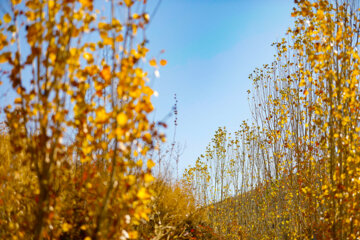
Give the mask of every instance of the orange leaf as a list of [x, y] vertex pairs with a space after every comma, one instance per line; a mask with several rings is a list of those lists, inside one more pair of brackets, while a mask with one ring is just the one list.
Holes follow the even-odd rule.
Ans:
[[16, 98], [14, 101], [15, 104], [21, 104], [22, 102], [21, 98]]
[[106, 82], [110, 81], [111, 77], [111, 73], [110, 68], [108, 65], [105, 65], [103, 69], [100, 73], [100, 75], [105, 81]]
[[12, 0], [12, 4], [17, 5], [15, 4], [20, 4], [21, 2], [21, 0]]
[[83, 7], [88, 8], [90, 8], [91, 9], [93, 5], [93, 0], [80, 0], [79, 2], [81, 3]]
[[163, 59], [160, 61], [160, 65], [165, 66], [167, 63], [167, 61]]
[[8, 62], [11, 57], [11, 53], [9, 52], [5, 52], [1, 54], [0, 55], [0, 63], [3, 63]]
[[157, 64], [155, 59], [151, 59], [149, 62], [150, 65], [155, 67]]
[[126, 6], [130, 7], [133, 3], [132, 0], [124, 0], [124, 1], [126, 5]]

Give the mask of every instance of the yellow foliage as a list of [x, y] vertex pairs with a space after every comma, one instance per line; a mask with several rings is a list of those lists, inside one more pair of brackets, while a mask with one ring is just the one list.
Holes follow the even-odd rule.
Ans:
[[[161, 137], [146, 116], [153, 111], [151, 99], [152, 90], [147, 83], [147, 74], [138, 60], [145, 57], [148, 50], [145, 45], [134, 33], [146, 31], [149, 20], [142, 17], [148, 15], [145, 1], [118, 0], [101, 2], [101, 6], [113, 12], [131, 13], [132, 6], [139, 10], [137, 20], [129, 23], [119, 16], [106, 16], [99, 22], [100, 12], [92, 0], [69, 0], [47, 1], [29, 0], [22, 4], [20, 0], [12, 0], [5, 8], [0, 30], [0, 62], [8, 72], [1, 76], [16, 95], [11, 107], [5, 109], [6, 131], [0, 135], [1, 146], [0, 179], [0, 239], [79, 239], [94, 240], [109, 239], [136, 238], [135, 224], [148, 219], [150, 211], [148, 204], [153, 194], [149, 186], [154, 179], [151, 173], [153, 163], [146, 153], [154, 148], [152, 142]], [[101, 36], [101, 41], [95, 40], [94, 36]]]

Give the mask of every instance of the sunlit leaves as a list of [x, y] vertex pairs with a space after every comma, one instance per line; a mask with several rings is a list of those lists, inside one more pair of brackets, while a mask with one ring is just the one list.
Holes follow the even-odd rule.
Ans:
[[12, 4], [17, 5], [15, 4], [20, 4], [22, 0], [11, 0], [12, 2]]
[[149, 62], [150, 66], [154, 66], [154, 68], [157, 64], [155, 59], [151, 59]]
[[124, 1], [126, 5], [126, 6], [130, 7], [133, 3], [133, 0], [124, 0]]
[[151, 169], [155, 166], [155, 164], [150, 158], [147, 162], [147, 166], [150, 170]]
[[[197, 189], [207, 189], [202, 193], [196, 193], [206, 199], [213, 196], [218, 202], [224, 189], [233, 191], [240, 185], [240, 193], [235, 197], [231, 197], [208, 209], [216, 209], [210, 216], [215, 227], [226, 236], [231, 231], [228, 226], [229, 221], [239, 221], [241, 226], [250, 237], [256, 239], [355, 239], [359, 237], [360, 217], [357, 205], [360, 186], [357, 180], [360, 176], [358, 172], [352, 169], [359, 169], [359, 139], [357, 131], [360, 124], [358, 114], [359, 104], [359, 59], [357, 45], [359, 36], [357, 28], [358, 19], [358, 10], [352, 4], [336, 1], [306, 1], [298, 1], [292, 15], [295, 19], [295, 26], [288, 31], [290, 41], [283, 40], [274, 44], [277, 50], [274, 62], [256, 70], [248, 77], [253, 81], [254, 87], [249, 93], [254, 123], [254, 128], [242, 128], [241, 133], [244, 140], [235, 144], [237, 139], [229, 137], [230, 144], [222, 138], [221, 131], [216, 132], [212, 142], [202, 158], [206, 159], [205, 165], [216, 170], [210, 173], [209, 185], [206, 180], [206, 175], [199, 161], [185, 173]], [[238, 217], [231, 211], [238, 208]], [[231, 187], [227, 189], [228, 182]]]
[[88, 64], [92, 63], [94, 60], [92, 54], [90, 53], [85, 52], [83, 55], [84, 59], [88, 62], [86, 63], [90, 63]]
[[[145, 30], [149, 19], [143, 1], [129, 1], [117, 0], [113, 5], [110, 0], [101, 4], [109, 11], [129, 13], [129, 20], [133, 14], [129, 8], [135, 5], [139, 7], [133, 23], [127, 23], [119, 16], [99, 18], [100, 10], [94, 10], [94, 0], [27, 1], [23, 6], [18, 0], [12, 0], [11, 12], [3, 14], [3, 27], [0, 33], [0, 63], [6, 64], [5, 78], [16, 94], [13, 104], [14, 108], [7, 108], [6, 113], [13, 158], [18, 159], [21, 173], [31, 176], [28, 190], [22, 187], [15, 191], [17, 198], [28, 210], [25, 214], [17, 208], [12, 212], [18, 212], [11, 216], [0, 215], [0, 236], [4, 224], [14, 223], [12, 230], [7, 234], [15, 239], [47, 239], [50, 235], [54, 240], [66, 237], [96, 240], [105, 239], [121, 239], [126, 231], [128, 237], [136, 238], [137, 234], [134, 230], [134, 223], [148, 219], [149, 210], [148, 205], [152, 192], [149, 188], [154, 179], [151, 173], [153, 162], [147, 160], [149, 151], [154, 147], [153, 142], [159, 137], [155, 125], [149, 122], [147, 115], [154, 109], [150, 99], [154, 91], [147, 85], [148, 77], [139, 60], [146, 57], [148, 50], [145, 43], [138, 41], [136, 34]], [[124, 216], [129, 216], [131, 220], [125, 223]], [[31, 204], [23, 200], [31, 198]], [[6, 194], [14, 189], [6, 189]], [[149, 164], [143, 164], [140, 158]], [[7, 166], [10, 172], [14, 170]]]
[[117, 122], [120, 126], [124, 126], [127, 122], [128, 118], [126, 114], [124, 113], [120, 113], [119, 115], [118, 113], [117, 119], [116, 117]]
[[79, 2], [84, 6], [82, 7], [92, 9], [93, 5], [93, 0], [79, 0]]
[[100, 73], [100, 75], [105, 81], [107, 84], [111, 79], [111, 71], [110, 66], [106, 65], [105, 65]]
[[11, 18], [10, 14], [6, 13], [7, 14], [4, 14], [3, 18], [5, 23], [10, 23], [11, 22]]
[[161, 60], [160, 61], [160, 65], [165, 66], [167, 63], [167, 61], [163, 59]]

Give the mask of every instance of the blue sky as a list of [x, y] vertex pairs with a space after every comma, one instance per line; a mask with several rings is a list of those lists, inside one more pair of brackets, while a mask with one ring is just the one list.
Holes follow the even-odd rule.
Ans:
[[[194, 163], [197, 157], [204, 152], [206, 146], [210, 141], [216, 129], [220, 126], [226, 126], [230, 132], [238, 129], [242, 121], [250, 118], [246, 91], [251, 88], [251, 83], [247, 76], [256, 68], [273, 60], [274, 50], [271, 44], [285, 36], [285, 32], [292, 25], [291, 12], [293, 5], [293, 1], [287, 0], [163, 0], [157, 13], [152, 22], [147, 34], [150, 41], [149, 47], [151, 51], [149, 56], [156, 56], [161, 49], [167, 51], [162, 56], [168, 60], [168, 65], [160, 70], [161, 77], [154, 82], [154, 88], [159, 92], [159, 96], [154, 99], [155, 109], [155, 119], [160, 120], [169, 113], [174, 102], [173, 97], [177, 94], [178, 104], [178, 118], [177, 139], [185, 148], [179, 164], [179, 173], [190, 164]], [[172, 139], [172, 119], [168, 119], [168, 139]]]
[[[238, 129], [242, 121], [250, 118], [246, 91], [252, 87], [248, 76], [255, 68], [272, 61], [274, 53], [271, 43], [281, 39], [293, 22], [290, 16], [293, 5], [293, 0], [162, 0], [161, 5], [151, 23], [147, 33], [149, 44], [150, 53], [147, 58], [165, 58], [169, 63], [160, 69], [160, 78], [152, 81], [153, 88], [160, 94], [154, 99], [155, 111], [151, 118], [161, 120], [170, 112], [174, 102], [174, 93], [178, 97], [178, 123], [176, 139], [185, 148], [179, 164], [179, 173], [190, 164], [194, 163], [197, 157], [202, 154], [217, 128], [221, 126], [226, 126], [230, 132]], [[10, 95], [2, 96], [10, 88], [4, 84], [0, 92], [0, 102], [3, 107], [12, 101]], [[172, 140], [173, 130], [173, 119], [167, 119], [169, 127], [166, 131], [168, 140]], [[154, 7], [158, 0], [149, 0], [150, 6]], [[159, 56], [159, 52], [164, 49], [165, 53]], [[104, 0], [100, 0], [95, 3], [99, 4]], [[0, 12], [1, 18], [4, 12]]]

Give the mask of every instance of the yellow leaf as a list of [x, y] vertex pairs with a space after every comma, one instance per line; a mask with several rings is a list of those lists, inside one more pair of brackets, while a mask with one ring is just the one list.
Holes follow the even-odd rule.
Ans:
[[299, 88], [300, 87], [306, 86], [306, 83], [304, 79], [302, 79], [299, 84]]
[[115, 38], [115, 41], [120, 42], [124, 41], [123, 40], [123, 36], [124, 35], [120, 34]]
[[160, 61], [160, 65], [165, 66], [167, 63], [167, 61], [163, 59]]
[[149, 133], [145, 133], [143, 137], [143, 141], [144, 140], [148, 143], [150, 144], [152, 140], [151, 139], [151, 134]]
[[318, 17], [319, 19], [323, 19], [324, 17], [324, 12], [323, 11], [319, 9], [317, 12]]
[[137, 31], [137, 25], [136, 24], [132, 24], [132, 27], [133, 35], [136, 35]]
[[146, 188], [142, 187], [137, 194], [137, 197], [142, 200], [145, 200], [150, 198], [150, 194], [148, 193]]
[[126, 5], [126, 6], [130, 7], [133, 3], [132, 0], [124, 0], [124, 1]]
[[7, 13], [6, 13], [3, 18], [5, 23], [10, 23], [11, 21], [11, 16]]
[[136, 13], [133, 14], [133, 19], [138, 19], [140, 16]]
[[8, 56], [9, 58], [8, 54], [0, 54], [0, 63], [4, 63], [8, 61]]
[[56, 59], [56, 54], [52, 53], [50, 53], [49, 56], [50, 60], [54, 63]]
[[135, 75], [138, 77], [143, 77], [144, 76], [144, 72], [143, 74], [142, 69], [138, 68], [136, 68], [135, 71]]
[[145, 13], [147, 14], [144, 14], [144, 20], [148, 23], [150, 21], [150, 17], [149, 14]]
[[100, 75], [105, 81], [106, 82], [110, 81], [111, 77], [111, 71], [109, 66], [107, 65], [105, 65], [103, 69], [100, 73]]
[[85, 155], [87, 155], [92, 151], [92, 147], [90, 146], [85, 146], [87, 147], [83, 147], [82, 150]]
[[54, 8], [55, 4], [54, 0], [50, 0], [48, 3], [48, 5], [49, 9], [50, 9]]
[[155, 164], [150, 158], [147, 162], [147, 166], [150, 170], [151, 169], [155, 166]]
[[84, 59], [89, 62], [92, 62], [93, 61], [93, 57], [92, 54], [85, 52], [83, 55]]
[[150, 65], [152, 66], [156, 66], [157, 64], [156, 65], [156, 60], [155, 59], [151, 59], [149, 62]]
[[16, 98], [14, 101], [15, 104], [21, 104], [22, 101], [21, 98]]
[[136, 181], [136, 177], [133, 175], [129, 175], [128, 178], [128, 184], [130, 185], [134, 185]]
[[12, 4], [14, 5], [22, 3], [21, 2], [21, 0], [12, 0]]
[[93, 4], [93, 0], [80, 0], [79, 2], [84, 6], [82, 7], [88, 8], [92, 8]]
[[71, 225], [67, 223], [63, 223], [65, 224], [62, 224], [62, 229], [64, 232], [68, 232], [71, 228]]
[[124, 126], [127, 122], [128, 119], [126, 114], [122, 113], [118, 114], [117, 118], [117, 122], [120, 126]]
[[137, 239], [138, 237], [138, 232], [136, 231], [131, 231], [127, 234], [129, 234], [129, 238], [132, 239]]
[[89, 237], [85, 237], [85, 239], [83, 240], [91, 240], [91, 238]]
[[139, 159], [136, 163], [136, 164], [138, 167], [142, 167], [143, 166], [143, 162], [142, 159]]
[[151, 174], [147, 173], [146, 173], [144, 177], [144, 179], [145, 183], [149, 183], [154, 181], [155, 179]]
[[108, 118], [108, 114], [107, 114], [105, 109], [103, 107], [99, 109], [96, 112], [96, 121], [97, 123], [101, 123], [105, 122]]

